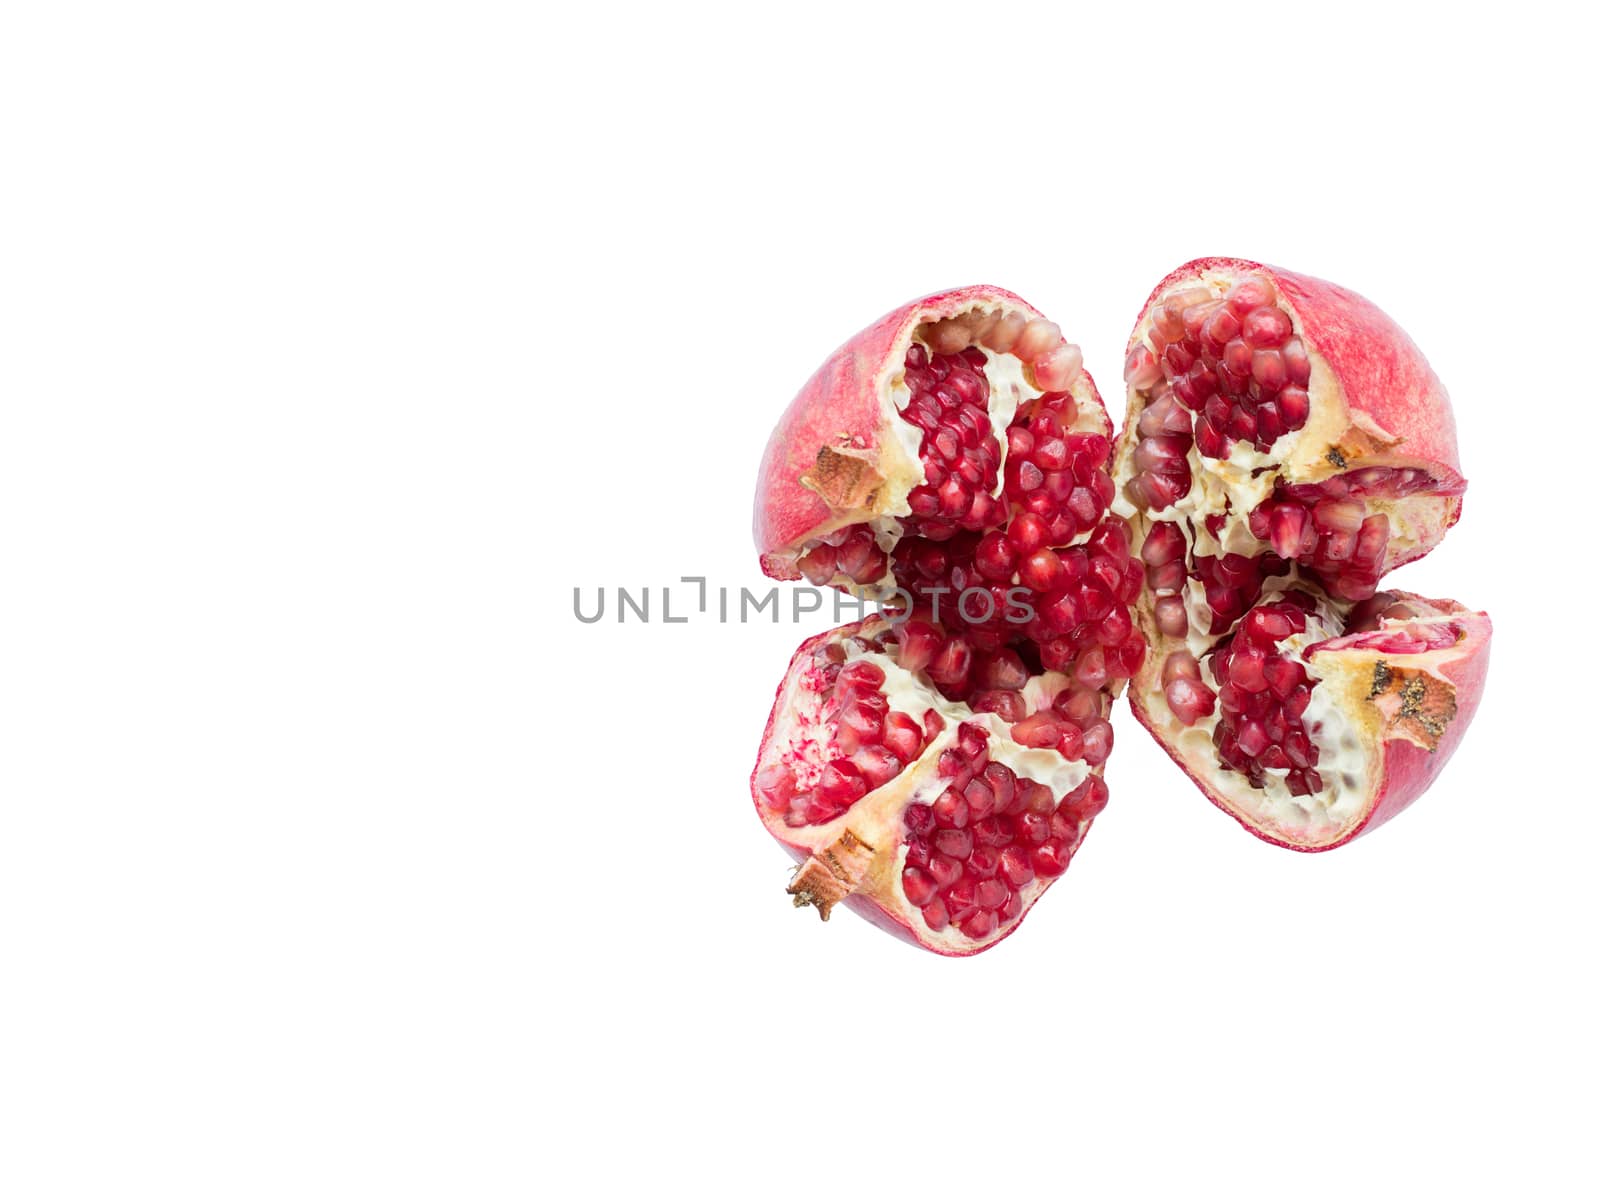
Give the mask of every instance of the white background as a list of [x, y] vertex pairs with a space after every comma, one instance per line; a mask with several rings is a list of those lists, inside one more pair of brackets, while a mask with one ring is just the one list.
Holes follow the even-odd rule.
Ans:
[[[9, 6], [0, 39], [0, 396], [0, 612], [0, 1191], [10, 1196], [1012, 1195], [1593, 1195], [1596, 797], [1592, 695], [1595, 279], [1592, 38], [1570, 6], [1409, 16], [1404, 6], [868, 6], [729, 9], [440, 5]], [[746, 783], [774, 686], [807, 625], [579, 625], [572, 587], [663, 586], [685, 574], [756, 587], [749, 495], [768, 428], [811, 369], [851, 331], [918, 293], [983, 280], [1018, 290], [1080, 341], [1116, 415], [1122, 343], [1151, 285], [1198, 254], [1250, 255], [1356, 287], [1402, 321], [1454, 393], [1470, 494], [1449, 542], [1393, 582], [1488, 609], [1497, 624], [1490, 688], [1471, 735], [1432, 793], [1386, 830], [1330, 855], [1302, 857], [1258, 843], [1209, 806], [1118, 708], [1111, 805], [1073, 869], [1013, 940], [969, 962], [922, 955], [843, 913], [825, 926], [786, 905], [787, 859], [753, 816]]]

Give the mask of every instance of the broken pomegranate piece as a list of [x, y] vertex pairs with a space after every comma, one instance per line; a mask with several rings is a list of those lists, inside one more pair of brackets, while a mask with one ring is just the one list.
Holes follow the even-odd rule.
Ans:
[[1475, 712], [1487, 666], [1490, 622], [1452, 602], [1378, 591], [1389, 570], [1427, 554], [1459, 517], [1464, 490], [1448, 396], [1413, 342], [1379, 309], [1342, 287], [1243, 260], [1205, 259], [1186, 264], [1157, 287], [1136, 324], [1126, 359], [1127, 422], [1116, 448], [1117, 511], [1125, 515], [1146, 577], [1137, 616], [1152, 650], [1129, 689], [1137, 717], [1214, 802], [1264, 839], [1304, 850], [1330, 849], [1380, 825], [1422, 793], [1449, 757]]
[[[825, 916], [841, 901], [898, 934], [941, 954], [962, 955], [981, 950], [1013, 931], [1029, 907], [1066, 868], [1108, 795], [1099, 770], [1109, 750], [1108, 695], [1078, 688], [1061, 673], [1041, 672], [1018, 693], [1036, 714], [1016, 724], [948, 698], [924, 671], [908, 670], [888, 619], [877, 616], [806, 641], [797, 653], [776, 698], [751, 785], [763, 822], [802, 864], [788, 888], [798, 906], [815, 906]], [[1054, 723], [1053, 737], [1036, 736], [1040, 720]], [[1071, 755], [1060, 747], [1067, 730], [1075, 731]]]
[[920, 945], [954, 956], [980, 951], [1009, 934], [1045, 888], [1062, 874], [1108, 794], [1100, 775], [1112, 748], [1110, 701], [1145, 661], [1145, 644], [1130, 610], [1144, 582], [1125, 519], [1112, 514], [1111, 425], [1079, 353], [1056, 326], [1009, 292], [970, 287], [906, 305], [853, 339], [829, 359], [790, 406], [769, 443], [757, 491], [756, 537], [766, 573], [892, 601], [892, 614], [846, 627], [801, 646], [776, 701], [752, 784], [761, 819], [801, 863], [789, 892], [825, 915], [841, 900]]

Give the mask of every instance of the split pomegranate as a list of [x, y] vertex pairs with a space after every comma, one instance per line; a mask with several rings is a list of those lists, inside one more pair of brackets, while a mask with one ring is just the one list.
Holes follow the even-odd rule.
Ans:
[[931, 950], [971, 954], [1005, 937], [1067, 864], [1108, 795], [1100, 775], [1112, 747], [1109, 702], [1144, 663], [1145, 644], [1130, 610], [1144, 582], [1124, 518], [1112, 514], [1111, 425], [1078, 351], [1051, 322], [1011, 293], [980, 286], [934, 296], [892, 312], [832, 355], [792, 403], [769, 442], [758, 488], [755, 529], [763, 569], [775, 578], [808, 580], [891, 602], [890, 613], [807, 642], [796, 656], [774, 706], [753, 782], [757, 808], [770, 831], [802, 861], [790, 894], [826, 915], [840, 899]]
[[[809, 640], [797, 652], [775, 701], [752, 782], [758, 811], [768, 827], [802, 864], [788, 888], [797, 905], [815, 905], [824, 916], [841, 900], [886, 928], [940, 953], [962, 955], [981, 950], [1011, 932], [1041, 893], [1064, 872], [1108, 794], [1098, 772], [1110, 748], [1107, 694], [1081, 689], [1062, 673], [1041, 672], [1018, 693], [1035, 713], [1017, 724], [949, 699], [923, 671], [906, 668], [904, 649], [887, 618], [874, 617]], [[1077, 730], [1070, 754], [1059, 745], [1068, 729]]]
[[1134, 328], [1126, 360], [1127, 422], [1116, 447], [1117, 511], [1126, 516], [1146, 580], [1136, 615], [1152, 649], [1130, 688], [1136, 716], [1212, 800], [1264, 839], [1307, 851], [1331, 848], [1379, 825], [1420, 796], [1452, 753], [1477, 706], [1488, 661], [1489, 619], [1453, 603], [1378, 591], [1387, 571], [1427, 554], [1459, 517], [1464, 490], [1448, 396], [1420, 352], [1399, 327], [1368, 301], [1338, 286], [1244, 260], [1204, 258], [1182, 267], [1157, 286]]

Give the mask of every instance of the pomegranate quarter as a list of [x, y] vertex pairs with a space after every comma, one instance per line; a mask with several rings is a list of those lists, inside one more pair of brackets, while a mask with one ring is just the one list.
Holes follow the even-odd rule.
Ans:
[[1263, 839], [1301, 850], [1328, 850], [1378, 826], [1412, 803], [1437, 776], [1473, 717], [1486, 675], [1491, 627], [1487, 616], [1448, 601], [1378, 590], [1387, 571], [1429, 553], [1459, 517], [1464, 493], [1448, 396], [1415, 344], [1376, 306], [1339, 286], [1240, 259], [1201, 259], [1179, 268], [1156, 288], [1135, 325], [1126, 358], [1127, 418], [1115, 452], [1116, 511], [1127, 517], [1146, 579], [1136, 615], [1151, 648], [1129, 689], [1136, 716], [1212, 801]]
[[816, 907], [824, 919], [840, 901], [913, 943], [946, 955], [975, 954], [1010, 934], [1049, 885], [1064, 873], [1108, 795], [1101, 774], [1112, 748], [1109, 704], [1147, 657], [1131, 608], [1145, 582], [1123, 517], [1112, 514], [1111, 424], [1077, 347], [1026, 302], [1000, 289], [973, 286], [902, 306], [848, 342], [822, 365], [785, 412], [767, 447], [756, 492], [755, 537], [766, 573], [896, 601], [890, 612], [809, 640], [800, 647], [777, 694], [751, 784], [763, 823], [800, 863], [788, 889], [796, 905]]

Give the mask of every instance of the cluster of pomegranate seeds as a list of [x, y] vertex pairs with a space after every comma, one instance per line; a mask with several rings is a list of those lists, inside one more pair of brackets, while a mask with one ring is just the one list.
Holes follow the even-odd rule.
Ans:
[[863, 523], [837, 529], [822, 539], [797, 561], [797, 566], [810, 583], [820, 586], [830, 582], [840, 573], [859, 584], [876, 583], [884, 578], [888, 568], [888, 555], [880, 548], [870, 527]]
[[1098, 688], [1115, 679], [1129, 679], [1143, 663], [1146, 644], [1133, 625], [1128, 608], [1137, 598], [1143, 579], [1143, 569], [1129, 554], [1127, 524], [1119, 518], [1107, 517], [1085, 544], [1049, 554], [1048, 560], [1034, 554], [1019, 577], [1033, 590], [1032, 603], [1037, 613], [1029, 634], [1037, 641], [1042, 664], [1048, 669], [1068, 672], [1082, 686]]
[[907, 522], [925, 537], [941, 541], [961, 529], [984, 530], [998, 517], [994, 494], [1000, 462], [999, 444], [994, 437], [988, 412], [989, 384], [982, 370], [988, 358], [978, 347], [969, 347], [958, 354], [929, 354], [922, 345], [912, 345], [906, 358], [905, 381], [911, 396], [900, 415], [923, 432], [919, 452], [926, 480], [907, 495], [914, 522]]
[[1368, 515], [1361, 500], [1319, 493], [1319, 485], [1279, 485], [1274, 496], [1252, 511], [1248, 520], [1251, 533], [1271, 543], [1275, 553], [1313, 570], [1334, 597], [1355, 601], [1374, 594], [1380, 579], [1389, 536], [1389, 521], [1383, 513]]
[[[978, 569], [975, 556], [981, 539], [973, 532], [961, 532], [945, 542], [912, 536], [904, 537], [892, 553], [897, 583], [912, 596], [915, 610], [932, 618], [936, 612], [938, 623], [962, 633], [970, 646], [994, 650], [1014, 639], [1020, 627], [1006, 621], [1008, 613], [1014, 612], [1009, 593], [1013, 585], [1008, 577], [1000, 579], [986, 578]], [[941, 681], [959, 688], [959, 679]], [[987, 599], [977, 594], [979, 590], [987, 593]]]
[[986, 938], [1022, 914], [1024, 904], [1022, 890], [1037, 879], [1053, 879], [1065, 872], [1084, 825], [1104, 808], [1109, 794], [1102, 779], [1091, 777], [1059, 801], [1045, 784], [1019, 776], [1002, 763], [988, 761], [988, 731], [971, 722], [960, 725], [956, 742], [939, 757], [938, 772], [946, 787], [931, 804], [915, 803], [905, 810], [906, 858], [901, 877], [902, 890], [933, 932], [953, 925], [974, 941]]
[[1191, 481], [1186, 455], [1191, 445], [1208, 458], [1225, 458], [1239, 441], [1266, 452], [1280, 436], [1303, 427], [1309, 415], [1310, 358], [1268, 279], [1247, 275], [1220, 298], [1208, 287], [1196, 285], [1172, 294], [1152, 310], [1147, 341], [1132, 348], [1123, 370], [1128, 385], [1148, 394], [1139, 423], [1133, 473], [1123, 492], [1137, 508], [1158, 512], [1188, 493]]
[[1024, 536], [1021, 528], [1006, 539], [1012, 551], [1008, 554], [998, 538], [987, 539], [987, 547], [999, 560], [996, 567], [1008, 557], [1013, 567], [1020, 566], [1025, 556], [1043, 546], [1068, 544], [1079, 532], [1090, 529], [1104, 514], [1114, 495], [1114, 486], [1105, 468], [1110, 452], [1110, 441], [1099, 434], [1068, 432], [1077, 417], [1075, 401], [1068, 393], [1045, 393], [1031, 408], [1031, 415], [1017, 419], [1007, 431], [1008, 449], [1004, 495], [1016, 515], [1036, 518], [1022, 526], [1033, 536]]
[[1092, 686], [1077, 686], [1058, 692], [1049, 709], [1043, 709], [1014, 724], [1010, 732], [1012, 738], [1021, 745], [1037, 748], [1053, 748], [1069, 760], [1082, 760], [1093, 766], [1102, 765], [1108, 758], [1113, 745], [1113, 729], [1105, 717], [1106, 695]]
[[[1138, 593], [1143, 573], [1129, 555], [1127, 523], [1106, 513], [1115, 491], [1109, 471], [1110, 443], [1102, 434], [1072, 431], [1079, 411], [1069, 391], [1048, 391], [1021, 407], [1007, 430], [1004, 480], [980, 530], [970, 505], [961, 518], [915, 516], [907, 520], [908, 533], [892, 551], [895, 581], [912, 596], [916, 618], [900, 630], [901, 662], [911, 670], [924, 670], [945, 695], [1015, 722], [1029, 715], [1020, 691], [1028, 676], [1042, 669], [1068, 672], [1081, 687], [1102, 688], [1111, 680], [1131, 678], [1142, 663], [1146, 647], [1128, 612]], [[984, 354], [970, 346], [955, 355], [928, 354], [916, 345], [908, 354], [906, 376], [913, 397], [904, 414], [923, 431], [924, 465], [928, 468], [929, 422], [961, 409], [941, 402], [941, 391], [987, 396], [987, 385], [950, 384], [970, 371], [981, 382]], [[1069, 349], [1049, 323], [1031, 322], [1021, 329], [1018, 351], [1034, 351], [1024, 343], [1042, 323], [1037, 339], [1060, 344], [1031, 360], [1035, 376], [1051, 377], [1038, 366]], [[1034, 610], [1032, 620], [1020, 622], [1019, 598]], [[990, 335], [985, 344], [1000, 350], [1007, 338]], [[1010, 647], [1020, 644], [1031, 658], [1026, 662]], [[983, 442], [973, 452], [987, 465]], [[998, 481], [985, 473], [984, 485], [994, 489]], [[1092, 530], [1081, 545], [1068, 544]]]
[[841, 665], [842, 648], [832, 643], [822, 650], [811, 685], [824, 694], [823, 713], [835, 733], [819, 775], [809, 786], [802, 786], [791, 769], [782, 763], [770, 764], [757, 774], [756, 785], [766, 803], [792, 826], [824, 824], [837, 818], [868, 793], [893, 779], [918, 756], [936, 729], [926, 729], [909, 715], [891, 709], [881, 689], [886, 677], [878, 665], [860, 660]]
[[1307, 628], [1307, 611], [1298, 593], [1290, 593], [1284, 600], [1257, 606], [1247, 613], [1235, 635], [1214, 652], [1211, 671], [1219, 686], [1216, 700], [1222, 712], [1212, 735], [1222, 765], [1247, 776], [1252, 787], [1264, 788], [1266, 770], [1285, 770], [1288, 790], [1294, 795], [1308, 795], [1322, 790], [1322, 780], [1315, 768], [1319, 755], [1301, 721], [1311, 698], [1311, 681], [1302, 663], [1277, 651], [1276, 643]]
[[1287, 570], [1287, 564], [1272, 552], [1253, 557], [1231, 553], [1216, 556], [1195, 555], [1193, 562], [1193, 574], [1203, 585], [1206, 601], [1212, 612], [1210, 634], [1217, 635], [1226, 632], [1260, 598], [1264, 578], [1284, 574]]
[[1188, 620], [1183, 595], [1188, 576], [1185, 560], [1187, 545], [1179, 526], [1173, 522], [1156, 522], [1151, 527], [1141, 548], [1141, 555], [1147, 585], [1156, 596], [1153, 610], [1158, 630], [1167, 637], [1182, 638], [1188, 634]]
[[[1141, 411], [1137, 427], [1140, 437], [1133, 456], [1134, 473], [1124, 488], [1125, 495], [1139, 508], [1160, 511], [1187, 495], [1192, 485], [1188, 453], [1193, 443], [1193, 426], [1191, 414], [1181, 406], [1166, 385], [1162, 383], [1161, 392]], [[1143, 373], [1158, 372], [1148, 349], [1140, 345], [1134, 352], [1149, 359], [1149, 368]]]

